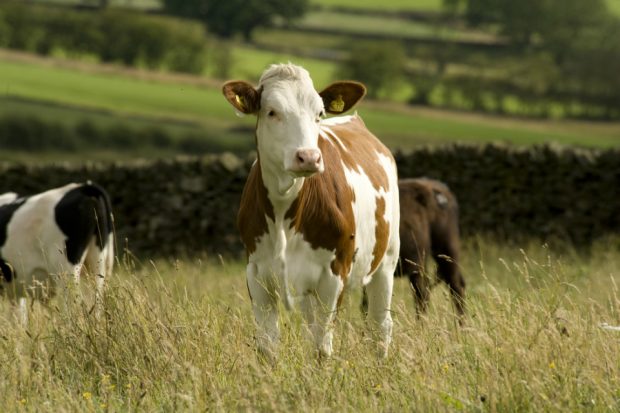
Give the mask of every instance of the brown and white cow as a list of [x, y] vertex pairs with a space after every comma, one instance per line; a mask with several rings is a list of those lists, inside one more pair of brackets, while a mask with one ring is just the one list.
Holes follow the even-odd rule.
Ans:
[[259, 350], [269, 357], [275, 356], [279, 337], [278, 314], [278, 295], [287, 309], [298, 303], [309, 325], [312, 337], [321, 355], [329, 356], [332, 352], [332, 322], [346, 284], [365, 284], [369, 298], [369, 318], [379, 335], [379, 355], [385, 357], [391, 340], [392, 322], [390, 311], [394, 271], [397, 264], [399, 248], [399, 207], [396, 166], [390, 151], [370, 133], [357, 115], [323, 119], [325, 113], [340, 114], [350, 109], [365, 95], [365, 86], [355, 82], [336, 82], [317, 94], [308, 71], [291, 63], [270, 66], [263, 74], [256, 88], [244, 81], [229, 81], [223, 87], [224, 95], [237, 111], [257, 115], [256, 136], [258, 158], [251, 170], [243, 191], [238, 218], [238, 226], [248, 255], [247, 282], [258, 330], [257, 339]]

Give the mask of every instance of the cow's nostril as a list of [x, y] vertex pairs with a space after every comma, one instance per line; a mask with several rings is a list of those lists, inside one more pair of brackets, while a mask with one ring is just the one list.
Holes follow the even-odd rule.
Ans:
[[320, 153], [319, 153], [316, 160], [316, 163], [320, 163], [322, 158]]
[[297, 157], [298, 161], [303, 164], [305, 161], [304, 157], [303, 156], [298, 154]]

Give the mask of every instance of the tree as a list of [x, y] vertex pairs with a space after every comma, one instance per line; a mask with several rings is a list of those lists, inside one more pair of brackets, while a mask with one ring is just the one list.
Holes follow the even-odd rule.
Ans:
[[406, 61], [406, 54], [401, 44], [394, 42], [360, 42], [352, 46], [348, 59], [342, 62], [339, 69], [339, 76], [363, 82], [367, 86], [369, 98], [377, 98], [380, 93], [390, 93], [404, 74], [404, 69]]
[[273, 24], [276, 19], [282, 19], [287, 22], [302, 16], [308, 10], [308, 0], [163, 0], [165, 10], [173, 14], [185, 17], [200, 19], [205, 23], [209, 31], [225, 38], [229, 38], [238, 33], [242, 34], [247, 41], [251, 40], [252, 33], [256, 28], [269, 26]]

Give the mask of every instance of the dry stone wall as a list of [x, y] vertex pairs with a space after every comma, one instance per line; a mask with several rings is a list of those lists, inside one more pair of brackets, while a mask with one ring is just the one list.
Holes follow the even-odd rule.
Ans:
[[[620, 232], [620, 149], [602, 151], [559, 148], [544, 146], [521, 149], [498, 145], [476, 146], [457, 145], [420, 149], [408, 154], [396, 153], [400, 177], [425, 176], [442, 180], [450, 186], [459, 200], [462, 232], [466, 235], [490, 233], [507, 238], [530, 236], [542, 238], [562, 237], [576, 244], [586, 244], [599, 237]], [[173, 160], [106, 164], [90, 163], [79, 165], [50, 165], [30, 166], [15, 164], [0, 164], [0, 192], [13, 191], [23, 194], [30, 194], [70, 182], [92, 180], [104, 186], [111, 195], [120, 252], [126, 247], [138, 257], [165, 256], [178, 256], [205, 252], [239, 256], [243, 254], [235, 223], [241, 190], [254, 157], [243, 159], [231, 154], [223, 154], [196, 158], [178, 158]]]

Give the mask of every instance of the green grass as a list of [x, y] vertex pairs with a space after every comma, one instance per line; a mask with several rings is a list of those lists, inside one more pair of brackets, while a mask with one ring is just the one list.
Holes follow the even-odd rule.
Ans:
[[[320, 362], [305, 337], [304, 325], [298, 312], [281, 314], [282, 342], [276, 364], [263, 363], [255, 354], [253, 317], [245, 286], [243, 263], [202, 259], [136, 264], [124, 262], [108, 280], [104, 318], [97, 322], [88, 305], [61, 305], [63, 295], [54, 299], [48, 309], [34, 304], [27, 332], [17, 327], [7, 300], [0, 301], [0, 361], [2, 365], [0, 403], [5, 411], [277, 411], [617, 411], [620, 407], [620, 365], [616, 359], [620, 351], [620, 333], [599, 329], [598, 323], [620, 324], [619, 276], [620, 256], [617, 242], [598, 245], [590, 256], [580, 256], [570, 249], [558, 252], [533, 243], [519, 247], [500, 246], [489, 241], [466, 241], [462, 265], [467, 281], [468, 315], [464, 329], [457, 329], [445, 286], [434, 288], [428, 315], [422, 320], [415, 319], [410, 291], [404, 279], [396, 279], [393, 303], [394, 333], [389, 359], [381, 361], [374, 358], [373, 345], [358, 308], [359, 292], [354, 291], [345, 301], [335, 324], [334, 357]], [[86, 277], [83, 287], [92, 286], [92, 280]]]
[[[359, 9], [385, 11], [423, 11], [438, 12], [442, 10], [443, 0], [389, 0], [380, 2], [371, 0], [311, 0], [311, 4], [327, 8], [338, 7], [344, 7], [352, 9]], [[620, 15], [620, 0], [607, 0], [609, 8], [615, 14]]]
[[[161, 124], [163, 128], [183, 129], [203, 128], [222, 142], [230, 142], [232, 147], [247, 147], [244, 135], [251, 141], [251, 132], [235, 132], [230, 129], [241, 126], [252, 129], [254, 117], [237, 118], [218, 89], [186, 83], [176, 83], [174, 78], [156, 81], [142, 80], [133, 75], [97, 73], [97, 66], [80, 66], [80, 70], [37, 63], [12, 62], [6, 59], [0, 62], [0, 102], [5, 103], [0, 108], [0, 114], [12, 111], [21, 113], [30, 111], [44, 117], [73, 120], [86, 116], [93, 116], [103, 122], [117, 120], [147, 124]], [[528, 144], [555, 141], [562, 143], [598, 147], [616, 146], [620, 140], [620, 123], [599, 124], [586, 122], [518, 120], [514, 119], [425, 109], [413, 109], [403, 105], [365, 102], [357, 109], [372, 131], [393, 148], [410, 149], [420, 144], [433, 144], [460, 141], [475, 142], [503, 141], [518, 144]], [[263, 53], [253, 54], [249, 49], [236, 58], [248, 60], [241, 67], [253, 68], [239, 71], [235, 77], [256, 79], [265, 67], [257, 60], [266, 57]], [[308, 65], [318, 89], [331, 81], [330, 65]]]
[[278, 49], [293, 53], [301, 50], [307, 53], [314, 53], [318, 50], [329, 50], [334, 52], [342, 50], [346, 51], [354, 39], [345, 35], [337, 35], [317, 33], [310, 35], [301, 31], [293, 31], [285, 29], [271, 28], [267, 29], [259, 29], [254, 33], [253, 41], [258, 44], [275, 49]]
[[[109, 7], [116, 7], [142, 9], [157, 9], [161, 8], [161, 1], [157, 0], [109, 0]], [[96, 0], [88, 2], [83, 0], [35, 0], [35, 2], [40, 3], [47, 4], [78, 5], [86, 3], [90, 3], [92, 5], [96, 5], [97, 1]]]
[[26, 115], [36, 117], [46, 121], [53, 121], [65, 125], [72, 125], [81, 121], [88, 121], [97, 126], [108, 127], [121, 123], [132, 128], [149, 128], [153, 127], [161, 129], [175, 136], [203, 131], [204, 126], [197, 122], [176, 120], [172, 118], [168, 119], [148, 116], [133, 116], [127, 113], [95, 108], [85, 108], [81, 106], [38, 100], [31, 100], [2, 96], [0, 100], [0, 116], [15, 114]]
[[232, 48], [233, 67], [230, 74], [230, 78], [243, 79], [257, 83], [264, 69], [274, 63], [286, 63], [290, 61], [303, 66], [312, 74], [313, 80], [316, 88], [319, 89], [326, 86], [334, 80], [334, 73], [337, 67], [334, 63], [317, 59], [307, 58], [301, 58], [289, 53], [283, 53], [260, 50], [250, 47], [237, 45]]
[[620, 0], [607, 0], [607, 3], [610, 11], [614, 14], [618, 16], [620, 16]]
[[[452, 112], [448, 113], [430, 110], [411, 110], [397, 113], [378, 108], [367, 110], [362, 106], [359, 111], [370, 130], [374, 131], [392, 148], [410, 149], [413, 145], [421, 143], [430, 144], [457, 142], [483, 143], [488, 142], [503, 142], [522, 145], [540, 144], [546, 142], [558, 142], [569, 145], [610, 147], [617, 146], [620, 142], [620, 131], [617, 125], [610, 128], [606, 125], [602, 125], [565, 121], [521, 121], [489, 116]], [[593, 140], [591, 133], [597, 135]]]
[[178, 84], [156, 83], [123, 76], [92, 73], [3, 61], [0, 65], [0, 90], [6, 95], [79, 106], [89, 109], [104, 109], [109, 111], [134, 115], [145, 115], [190, 120], [209, 118], [215, 120], [224, 115], [224, 106], [215, 102], [222, 99], [216, 90]]
[[355, 9], [363, 9], [389, 11], [440, 11], [442, 6], [442, 0], [392, 0], [380, 2], [369, 0], [311, 0], [311, 4], [318, 5], [325, 7], [345, 7]]
[[495, 36], [478, 31], [458, 29], [451, 26], [442, 26], [414, 21], [397, 17], [388, 17], [364, 15], [358, 15], [340, 12], [322, 11], [308, 13], [297, 25], [302, 28], [308, 28], [320, 30], [334, 30], [344, 33], [361, 33], [388, 36], [393, 36], [399, 39], [410, 37], [415, 38], [438, 38], [463, 41], [472, 40], [492, 40]]

